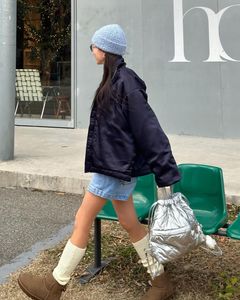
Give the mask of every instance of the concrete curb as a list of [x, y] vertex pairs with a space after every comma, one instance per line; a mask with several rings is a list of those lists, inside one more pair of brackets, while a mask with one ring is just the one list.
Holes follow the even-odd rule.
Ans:
[[[54, 176], [45, 175], [22, 173], [6, 171], [0, 171], [0, 187], [21, 187], [25, 188], [42, 190], [47, 191], [53, 191], [69, 193], [74, 194], [78, 194], [82, 196], [84, 195], [90, 180], [84, 177], [77, 178]], [[240, 196], [234, 195], [230, 195], [226, 194], [227, 203], [235, 205], [240, 206]]]
[[26, 173], [21, 173], [5, 171], [0, 171], [0, 187], [21, 187], [25, 188], [42, 190], [49, 191], [55, 191], [76, 194], [83, 196], [89, 183], [89, 179], [83, 178], [77, 178], [79, 179], [74, 178], [54, 176], [30, 174]]

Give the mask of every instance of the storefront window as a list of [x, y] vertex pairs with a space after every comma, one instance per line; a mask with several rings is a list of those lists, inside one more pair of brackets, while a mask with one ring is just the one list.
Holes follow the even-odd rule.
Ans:
[[19, 118], [48, 119], [71, 119], [71, 0], [18, 0], [17, 29], [17, 47], [16, 106], [15, 115]]

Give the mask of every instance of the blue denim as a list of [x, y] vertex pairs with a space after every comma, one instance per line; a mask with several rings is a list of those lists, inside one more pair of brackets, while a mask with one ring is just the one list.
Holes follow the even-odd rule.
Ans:
[[87, 190], [97, 196], [99, 196], [106, 199], [113, 200], [121, 200], [126, 201], [132, 193], [135, 187], [137, 182], [137, 178], [135, 177], [131, 178], [131, 181], [129, 182], [122, 180], [109, 176], [104, 175], [102, 174], [94, 173], [90, 183]]

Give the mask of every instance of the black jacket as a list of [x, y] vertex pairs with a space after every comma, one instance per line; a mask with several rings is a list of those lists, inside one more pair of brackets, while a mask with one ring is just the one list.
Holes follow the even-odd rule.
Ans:
[[94, 106], [91, 113], [87, 142], [85, 164], [85, 172], [93, 172], [103, 174], [121, 179], [130, 182], [130, 178], [148, 174], [154, 173], [158, 187], [168, 186], [178, 181], [180, 177], [171, 149], [168, 139], [160, 126], [156, 116], [147, 102], [146, 85], [131, 69], [127, 68], [122, 57], [118, 62], [116, 71], [112, 79], [112, 83], [113, 95], [109, 109], [103, 113], [99, 113]]

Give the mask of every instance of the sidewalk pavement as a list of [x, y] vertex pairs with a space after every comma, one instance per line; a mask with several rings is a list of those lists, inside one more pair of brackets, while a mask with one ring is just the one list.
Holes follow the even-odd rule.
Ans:
[[[84, 174], [84, 161], [87, 130], [83, 129], [36, 128], [32, 127], [15, 127], [15, 159], [11, 161], [0, 162], [0, 187], [17, 186], [43, 190], [60, 191], [70, 193], [84, 194], [92, 174]], [[218, 166], [223, 169], [226, 194], [229, 202], [240, 205], [240, 139], [225, 139], [207, 138], [177, 135], [168, 135], [172, 148], [177, 163], [198, 163]]]

